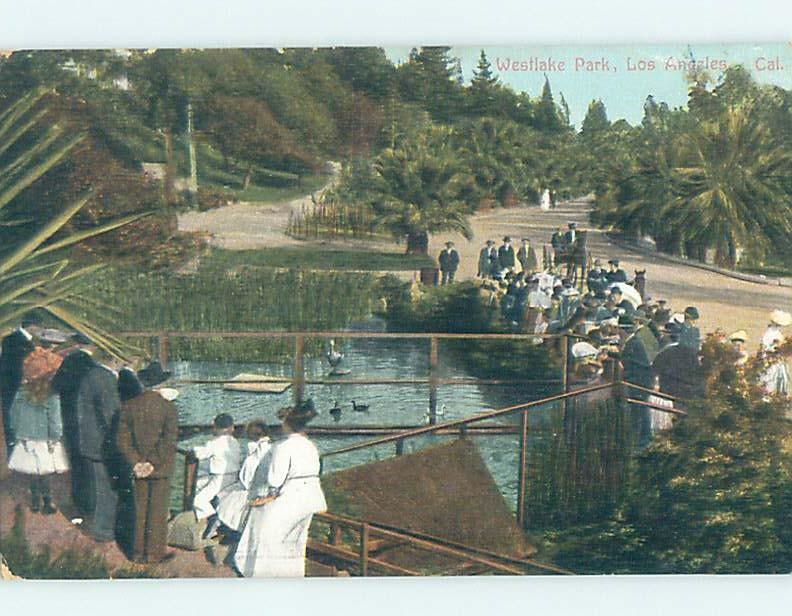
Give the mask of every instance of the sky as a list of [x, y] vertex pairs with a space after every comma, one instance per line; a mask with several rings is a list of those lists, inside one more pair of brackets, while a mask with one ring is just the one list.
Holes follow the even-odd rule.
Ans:
[[[650, 94], [673, 107], [686, 105], [687, 87], [683, 62], [693, 59], [705, 66], [716, 79], [727, 65], [741, 64], [748, 68], [757, 81], [792, 89], [792, 43], [773, 43], [751, 44], [743, 43], [725, 45], [698, 44], [607, 46], [531, 46], [509, 47], [498, 46], [452, 47], [452, 55], [460, 59], [465, 81], [469, 81], [478, 62], [480, 50], [484, 49], [492, 65], [493, 72], [502, 83], [537, 97], [540, 93], [547, 74], [557, 103], [562, 92], [569, 106], [571, 122], [579, 128], [590, 102], [596, 98], [604, 101], [610, 121], [622, 118], [633, 124], [641, 121], [645, 98]], [[384, 48], [389, 58], [396, 63], [406, 61], [411, 48], [405, 47]]]

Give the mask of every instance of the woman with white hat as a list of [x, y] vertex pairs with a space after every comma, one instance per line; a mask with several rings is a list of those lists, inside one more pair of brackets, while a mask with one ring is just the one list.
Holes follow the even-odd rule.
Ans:
[[736, 366], [744, 366], [747, 362], [749, 358], [749, 354], [746, 349], [746, 345], [748, 338], [747, 334], [745, 330], [738, 330], [730, 335], [728, 339], [735, 350], [738, 354], [738, 357], [736, 361]]
[[760, 382], [767, 394], [789, 395], [790, 389], [790, 376], [788, 367], [784, 358], [777, 354], [777, 350], [783, 343], [785, 339], [781, 329], [792, 324], [792, 315], [782, 310], [774, 310], [770, 316], [770, 322], [761, 340], [761, 348], [769, 362], [769, 367], [760, 378]]

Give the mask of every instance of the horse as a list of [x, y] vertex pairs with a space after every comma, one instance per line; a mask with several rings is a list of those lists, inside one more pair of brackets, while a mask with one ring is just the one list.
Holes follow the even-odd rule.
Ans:
[[642, 270], [634, 270], [635, 276], [633, 280], [629, 284], [635, 288], [640, 295], [642, 300], [646, 300], [646, 269]]

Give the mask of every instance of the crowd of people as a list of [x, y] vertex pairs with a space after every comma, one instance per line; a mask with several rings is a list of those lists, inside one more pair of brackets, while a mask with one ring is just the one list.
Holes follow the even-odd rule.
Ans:
[[[477, 275], [487, 303], [507, 327], [514, 331], [537, 334], [536, 343], [542, 343], [542, 334], [569, 334], [577, 341], [571, 346], [572, 378], [581, 383], [590, 383], [602, 378], [606, 365], [616, 363], [626, 379], [645, 388], [684, 398], [703, 394], [704, 381], [699, 354], [702, 344], [698, 308], [692, 305], [675, 309], [666, 299], [651, 297], [647, 292], [646, 270], [637, 270], [629, 277], [616, 257], [605, 262], [584, 252], [586, 232], [578, 230], [577, 224], [571, 221], [566, 229], [560, 228], [552, 234], [550, 251], [541, 250], [541, 260], [529, 238], [523, 238], [516, 250], [509, 236], [504, 236], [500, 247], [490, 238], [479, 252]], [[789, 313], [776, 309], [770, 316], [768, 328], [761, 341], [761, 352], [769, 361], [770, 368], [762, 376], [762, 385], [768, 393], [790, 393], [789, 374], [785, 361], [773, 356], [784, 339], [781, 329], [792, 323]], [[440, 261], [444, 284], [453, 282], [459, 259], [450, 241]], [[743, 363], [747, 361], [747, 335], [743, 329], [726, 336]], [[638, 396], [657, 406], [667, 406], [671, 399], [646, 394]], [[572, 254], [584, 256], [579, 270]], [[671, 417], [668, 413], [656, 413], [655, 421], [668, 425], [656, 417]]]
[[[64, 514], [96, 542], [116, 541], [132, 562], [160, 563], [175, 555], [168, 549], [169, 507], [178, 436], [177, 390], [167, 386], [170, 375], [156, 361], [137, 371], [101, 351], [86, 335], [43, 328], [31, 321], [24, 321], [21, 326], [3, 338], [0, 356], [0, 399], [9, 470], [27, 479], [32, 513], [50, 516], [58, 512], [52, 482], [54, 476], [69, 474], [71, 499], [67, 499]], [[209, 540], [220, 532], [236, 544], [229, 562], [241, 576], [304, 576], [307, 535], [313, 514], [327, 509], [319, 479], [319, 453], [303, 431], [316, 412], [310, 400], [281, 410], [278, 416], [282, 424], [276, 439], [271, 439], [264, 420], [252, 421], [247, 428], [247, 455], [235, 437], [233, 417], [223, 412], [214, 419], [214, 437], [191, 451], [199, 467], [193, 510], [195, 524]]]

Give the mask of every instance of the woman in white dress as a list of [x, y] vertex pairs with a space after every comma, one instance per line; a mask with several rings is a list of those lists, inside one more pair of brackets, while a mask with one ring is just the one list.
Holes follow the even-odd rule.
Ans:
[[769, 365], [766, 371], [761, 375], [760, 380], [763, 388], [767, 394], [776, 394], [786, 396], [790, 395], [790, 374], [785, 358], [777, 355], [776, 350], [786, 341], [781, 329], [792, 324], [792, 316], [787, 311], [775, 310], [771, 313], [770, 322], [762, 338], [761, 345], [762, 351], [769, 360]]
[[51, 388], [52, 378], [62, 362], [62, 358], [53, 352], [37, 347], [24, 359], [22, 387], [11, 408], [11, 423], [16, 440], [8, 462], [10, 470], [30, 476], [31, 510], [50, 515], [58, 511], [52, 501], [50, 489], [50, 475], [69, 471], [68, 459], [62, 443], [63, 431], [59, 397]]
[[327, 506], [319, 480], [320, 462], [318, 450], [302, 431], [316, 413], [312, 400], [308, 400], [294, 407], [282, 409], [277, 415], [283, 424], [284, 438], [274, 445], [267, 475], [268, 496], [251, 501], [251, 509], [234, 556], [234, 562], [239, 573], [245, 577], [305, 577], [305, 555], [309, 529], [313, 515], [326, 510]]
[[244, 461], [239, 473], [238, 480], [218, 493], [217, 517], [219, 523], [234, 531], [239, 531], [250, 500], [267, 495], [268, 489], [267, 478], [272, 449], [271, 441], [267, 433], [267, 424], [261, 420], [253, 420], [247, 424], [246, 430], [248, 454]]

